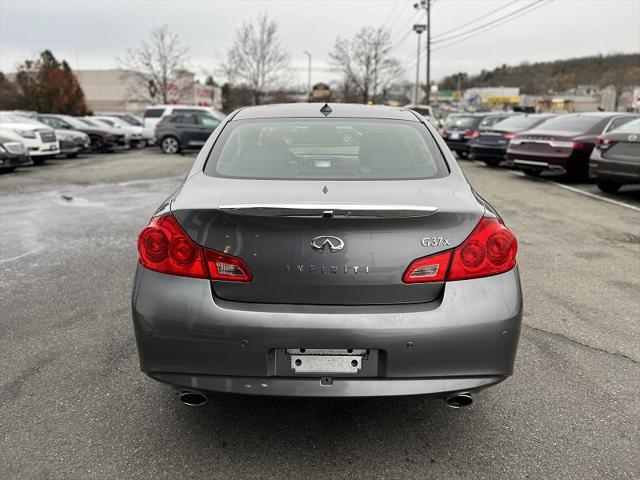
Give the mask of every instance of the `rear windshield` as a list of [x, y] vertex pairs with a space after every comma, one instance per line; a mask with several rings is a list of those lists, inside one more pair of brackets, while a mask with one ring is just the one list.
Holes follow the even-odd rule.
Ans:
[[493, 126], [493, 128], [497, 130], [512, 131], [516, 131], [525, 130], [531, 128], [536, 125], [544, 121], [544, 118], [538, 117], [523, 116], [519, 115], [520, 116], [515, 116], [504, 119]]
[[422, 179], [446, 176], [448, 170], [443, 158], [430, 133], [421, 123], [395, 120], [345, 119], [266, 119], [233, 121], [226, 125], [209, 156], [204, 172], [211, 176], [260, 179], [284, 179], [307, 180], [321, 179], [342, 180], [375, 180]]
[[562, 116], [549, 120], [540, 126], [540, 130], [549, 131], [585, 132], [589, 130], [601, 121], [602, 117], [590, 116], [583, 116], [565, 115], [567, 116]]
[[468, 116], [450, 115], [447, 119], [446, 123], [445, 128], [454, 129], [474, 129], [478, 124], [481, 118], [473, 116]]
[[608, 133], [619, 133], [640, 134], [640, 118], [626, 123], [621, 126], [614, 129]]

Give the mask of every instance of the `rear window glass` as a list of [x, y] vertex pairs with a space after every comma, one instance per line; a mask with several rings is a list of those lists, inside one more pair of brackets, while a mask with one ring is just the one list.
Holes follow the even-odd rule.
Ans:
[[515, 116], [504, 119], [494, 125], [495, 130], [518, 131], [527, 129], [532, 127], [544, 121], [544, 118], [538, 117], [523, 116], [519, 115], [520, 116]]
[[479, 125], [480, 130], [481, 129], [485, 129], [491, 127], [496, 124], [500, 122], [506, 118], [510, 118], [507, 116], [487, 116], [482, 119]]
[[421, 179], [445, 176], [448, 172], [445, 162], [430, 133], [421, 123], [395, 120], [336, 119], [295, 119], [243, 120], [231, 122], [226, 125], [210, 154], [204, 172], [211, 176], [240, 178], [309, 180], [320, 179], [343, 180], [376, 180]]
[[144, 118], [160, 118], [163, 114], [165, 109], [146, 109], [144, 113]]
[[579, 116], [567, 115], [565, 116], [561, 116], [546, 122], [540, 126], [540, 130], [551, 131], [586, 132], [602, 120], [602, 117], [590, 116]]
[[470, 116], [466, 116], [450, 115], [447, 119], [446, 123], [445, 128], [456, 129], [473, 129], [479, 122], [479, 117]]
[[640, 118], [628, 122], [623, 125], [616, 128], [610, 131], [610, 133], [623, 133], [636, 134], [640, 134]]

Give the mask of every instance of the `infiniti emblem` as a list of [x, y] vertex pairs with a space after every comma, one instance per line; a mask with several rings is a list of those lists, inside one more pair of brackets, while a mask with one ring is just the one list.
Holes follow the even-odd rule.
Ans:
[[314, 238], [311, 242], [312, 248], [319, 251], [323, 251], [325, 248], [325, 246], [328, 246], [331, 252], [335, 252], [340, 251], [344, 248], [344, 241], [338, 237], [332, 236], [319, 236]]

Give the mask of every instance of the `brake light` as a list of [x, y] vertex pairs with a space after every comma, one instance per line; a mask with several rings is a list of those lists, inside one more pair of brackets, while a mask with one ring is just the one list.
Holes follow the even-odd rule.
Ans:
[[585, 145], [585, 143], [581, 142], [574, 142], [573, 141], [571, 149], [579, 149], [584, 147]]
[[146, 268], [163, 273], [188, 277], [249, 282], [252, 278], [251, 273], [245, 263], [240, 259], [227, 254], [204, 248], [194, 242], [186, 234], [171, 214], [167, 214], [152, 219], [149, 225], [143, 229], [138, 238], [139, 261]]
[[516, 264], [517, 240], [511, 231], [505, 227], [503, 223], [495, 218], [483, 217], [468, 238], [459, 246], [451, 250], [415, 260], [406, 270], [402, 280], [406, 283], [420, 283], [462, 280], [490, 276], [506, 272], [514, 268]]
[[479, 135], [481, 133], [477, 130], [466, 130], [463, 134], [464, 138], [470, 139], [473, 138], [477, 138]]
[[504, 132], [501, 134], [501, 138], [510, 140], [510, 139], [514, 138], [517, 134], [516, 132]]
[[441, 134], [442, 137], [444, 138], [448, 137], [448, 132], [447, 130], [443, 130]]
[[161, 128], [163, 127], [163, 123], [162, 122], [158, 122], [155, 127], [156, 129]]

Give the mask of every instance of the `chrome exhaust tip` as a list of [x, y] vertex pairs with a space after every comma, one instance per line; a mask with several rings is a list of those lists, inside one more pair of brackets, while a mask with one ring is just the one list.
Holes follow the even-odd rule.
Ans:
[[470, 406], [473, 402], [473, 398], [470, 392], [457, 392], [446, 397], [445, 403], [448, 407], [457, 409], [466, 407]]
[[195, 391], [190, 391], [186, 390], [180, 392], [179, 398], [182, 403], [188, 406], [194, 407], [198, 407], [204, 405], [207, 401], [207, 396], [203, 393]]

